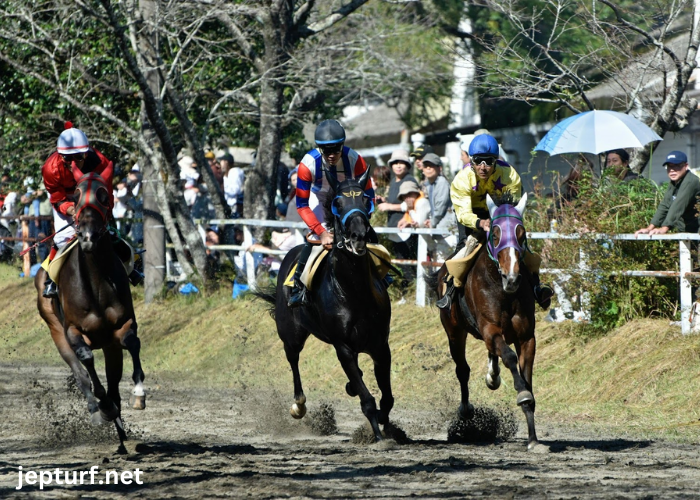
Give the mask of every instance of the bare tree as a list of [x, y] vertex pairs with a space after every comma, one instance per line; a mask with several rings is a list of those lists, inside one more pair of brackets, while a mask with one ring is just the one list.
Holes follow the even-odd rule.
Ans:
[[[626, 2], [625, 9], [610, 0], [583, 2], [568, 0], [546, 0], [535, 2], [515, 0], [479, 0], [469, 4], [499, 14], [510, 29], [485, 33], [464, 33], [448, 26], [448, 30], [475, 44], [480, 52], [477, 62], [481, 76], [480, 86], [488, 95], [530, 103], [554, 103], [575, 113], [603, 106], [634, 114], [645, 122], [662, 137], [668, 132], [678, 131], [687, 125], [690, 114], [696, 109], [697, 100], [686, 95], [689, 79], [694, 68], [700, 37], [700, 25], [692, 25], [692, 2], [685, 0], [669, 2]], [[645, 166], [651, 154], [649, 145], [633, 161], [632, 168], [639, 173]]]

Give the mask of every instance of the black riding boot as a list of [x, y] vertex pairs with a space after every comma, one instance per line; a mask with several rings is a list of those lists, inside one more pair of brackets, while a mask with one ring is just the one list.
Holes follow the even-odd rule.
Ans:
[[540, 284], [539, 274], [533, 274], [534, 288], [534, 293], [537, 303], [541, 306], [543, 310], [547, 310], [551, 304], [551, 300], [554, 294], [552, 288], [547, 285]]
[[45, 282], [43, 293], [42, 292], [43, 297], [49, 298], [58, 297], [58, 291], [57, 284], [47, 275]]
[[143, 283], [145, 277], [143, 273], [136, 269], [133, 269], [131, 273], [130, 273], [128, 277], [130, 282], [132, 286], [137, 286]]
[[299, 256], [293, 280], [294, 284], [291, 294], [287, 303], [288, 307], [292, 308], [308, 304], [307, 289], [301, 280], [301, 275], [306, 265], [312, 249], [312, 245], [307, 242], [300, 253]]
[[447, 286], [444, 296], [436, 302], [436, 306], [441, 309], [450, 309], [453, 301], [456, 288], [455, 287], [453, 278], [450, 277], [449, 279], [445, 281]]

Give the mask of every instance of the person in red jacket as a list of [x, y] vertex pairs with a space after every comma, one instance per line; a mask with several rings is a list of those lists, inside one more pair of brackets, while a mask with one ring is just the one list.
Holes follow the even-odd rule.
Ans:
[[[55, 234], [53, 247], [49, 255], [49, 260], [53, 259], [58, 249], [66, 245], [75, 235], [74, 220], [77, 193], [75, 191], [77, 183], [71, 170], [76, 167], [84, 173], [94, 172], [101, 175], [106, 175], [105, 184], [111, 188], [113, 181], [113, 163], [101, 153], [89, 145], [88, 139], [84, 132], [72, 126], [72, 122], [66, 122], [66, 128], [60, 135], [57, 142], [57, 150], [49, 156], [42, 168], [42, 177], [53, 209]], [[57, 295], [57, 286], [47, 274], [43, 295], [45, 297], [53, 297]], [[110, 188], [110, 211], [114, 203]]]

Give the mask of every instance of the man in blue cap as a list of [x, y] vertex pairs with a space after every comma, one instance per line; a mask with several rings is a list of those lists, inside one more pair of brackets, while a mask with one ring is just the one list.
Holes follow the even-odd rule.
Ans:
[[679, 232], [687, 232], [698, 233], [699, 225], [695, 206], [700, 195], [700, 179], [689, 170], [687, 155], [680, 151], [672, 151], [666, 158], [664, 165], [670, 180], [670, 184], [649, 226], [636, 231], [634, 235], [645, 234], [666, 234], [671, 228]]

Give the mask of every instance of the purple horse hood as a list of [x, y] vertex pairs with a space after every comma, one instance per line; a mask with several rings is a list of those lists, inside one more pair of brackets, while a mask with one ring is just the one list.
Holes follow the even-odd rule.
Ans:
[[[500, 251], [507, 248], [516, 248], [522, 255], [525, 249], [518, 241], [516, 234], [516, 230], [519, 225], [523, 225], [522, 213], [517, 209], [521, 207], [504, 204], [491, 211], [491, 229], [487, 235], [487, 247], [492, 258], [496, 259]], [[501, 231], [501, 237], [498, 246], [494, 247], [493, 242], [492, 231], [494, 227], [499, 227]]]

